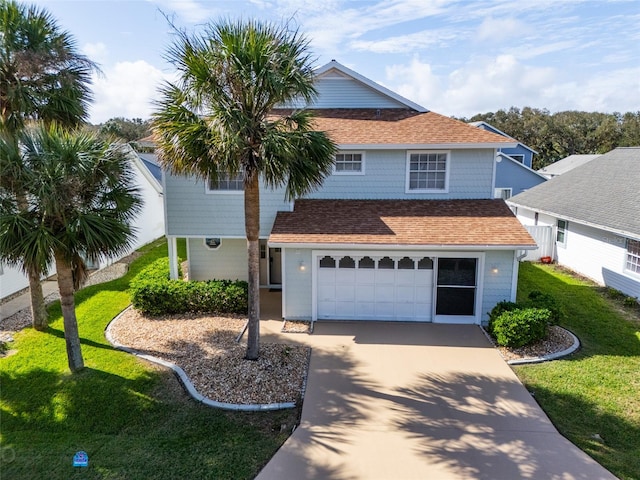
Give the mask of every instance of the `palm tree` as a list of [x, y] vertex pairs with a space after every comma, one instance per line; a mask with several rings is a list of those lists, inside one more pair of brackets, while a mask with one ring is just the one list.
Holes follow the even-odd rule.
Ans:
[[133, 175], [130, 169], [126, 151], [120, 146], [101, 139], [94, 133], [79, 131], [66, 131], [55, 125], [23, 132], [20, 153], [25, 168], [31, 175], [25, 194], [26, 208], [21, 208], [12, 193], [0, 188], [0, 249], [12, 265], [40, 265], [55, 261], [63, 316], [69, 368], [74, 372], [84, 368], [75, 312], [74, 294], [86, 277], [85, 259], [93, 261], [122, 254], [130, 248], [135, 234], [130, 222], [139, 211], [141, 202], [136, 188], [132, 186]]
[[[91, 74], [98, 69], [95, 64], [79, 53], [71, 36], [60, 28], [50, 14], [35, 7], [28, 7], [11, 0], [0, 0], [0, 133], [4, 147], [17, 150], [19, 133], [29, 121], [57, 122], [67, 126], [74, 126], [86, 119], [90, 92]], [[21, 209], [26, 208], [24, 185], [29, 175], [22, 169], [23, 165], [19, 163], [10, 164], [21, 157], [5, 153], [0, 159], [0, 185], [15, 196]], [[33, 324], [34, 328], [41, 330], [46, 329], [47, 319], [40, 279], [48, 267], [35, 264], [23, 266], [29, 278]]]
[[202, 36], [178, 32], [178, 37], [166, 57], [178, 70], [179, 80], [176, 84], [165, 83], [152, 120], [163, 166], [175, 174], [185, 174], [216, 180], [224, 175], [243, 173], [245, 226], [247, 241], [249, 297], [247, 359], [254, 360], [259, 357], [259, 230], [260, 208], [259, 183], [260, 179], [270, 188], [286, 186], [286, 195], [291, 199], [304, 195], [318, 187], [330, 172], [336, 147], [325, 133], [313, 130], [311, 112], [304, 110], [295, 111], [285, 116], [272, 116], [273, 109], [294, 99], [310, 102], [315, 97], [314, 78], [307, 42], [298, 32], [256, 21], [227, 22], [207, 25]]

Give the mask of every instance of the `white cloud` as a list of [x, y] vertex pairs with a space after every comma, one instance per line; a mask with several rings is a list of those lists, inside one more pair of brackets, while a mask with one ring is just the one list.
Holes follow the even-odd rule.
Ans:
[[392, 37], [380, 40], [367, 41], [361, 40], [353, 41], [349, 46], [355, 50], [368, 51], [376, 53], [401, 53], [414, 51], [426, 48], [432, 45], [440, 45], [450, 40], [457, 38], [457, 34], [451, 31], [437, 30], [431, 31], [423, 31], [405, 35]]
[[91, 60], [98, 63], [104, 63], [107, 61], [109, 54], [107, 47], [104, 43], [100, 42], [95, 43], [88, 43], [82, 46], [81, 51], [86, 56]]
[[162, 9], [168, 9], [172, 12], [174, 12], [183, 20], [190, 23], [200, 23], [214, 18], [219, 10], [215, 8], [204, 7], [209, 2], [199, 2], [196, 0], [149, 0], [161, 4]]
[[436, 75], [430, 65], [415, 58], [407, 64], [396, 64], [386, 69], [386, 83], [389, 88], [414, 101], [441, 114], [468, 117], [478, 113], [507, 109], [511, 106], [545, 108], [551, 111], [576, 110], [610, 112], [635, 111], [640, 103], [640, 68], [621, 69], [598, 75], [577, 77], [563, 76], [566, 72], [548, 67], [538, 67], [525, 64], [510, 55], [501, 55], [494, 58], [474, 58], [461, 67], [447, 74]]
[[590, 77], [549, 86], [541, 93], [553, 110], [576, 110], [610, 112], [616, 111], [621, 112], [636, 111], [640, 102], [640, 84], [638, 80], [640, 76], [640, 68], [629, 68], [616, 70]]
[[408, 65], [393, 65], [385, 69], [387, 81], [392, 85], [391, 89], [397, 92], [408, 99], [412, 100], [425, 107], [431, 109], [435, 99], [439, 98], [442, 93], [441, 81], [432, 71], [431, 65], [426, 63], [421, 62], [418, 58], [414, 58]]
[[520, 38], [524, 35], [528, 34], [530, 29], [524, 22], [514, 18], [503, 18], [495, 19], [492, 17], [486, 17], [478, 28], [477, 37], [479, 40], [495, 42], [506, 40], [510, 38]]
[[161, 82], [169, 76], [143, 60], [134, 62], [121, 62], [104, 71], [104, 75], [94, 79], [93, 91], [94, 95], [94, 102], [90, 110], [90, 121], [95, 124], [102, 123], [113, 117], [138, 118], [146, 119], [150, 117], [153, 107], [151, 101], [157, 97], [157, 89]]
[[513, 56], [502, 55], [493, 59], [477, 58], [470, 61], [462, 67], [442, 77], [434, 74], [430, 66], [415, 59], [408, 65], [395, 65], [387, 71], [387, 78], [392, 88], [408, 98], [430, 109], [442, 114], [460, 116], [470, 116], [477, 113], [513, 106], [541, 106], [543, 99], [541, 95], [544, 89], [553, 84], [555, 73], [552, 68], [534, 67], [521, 64]]

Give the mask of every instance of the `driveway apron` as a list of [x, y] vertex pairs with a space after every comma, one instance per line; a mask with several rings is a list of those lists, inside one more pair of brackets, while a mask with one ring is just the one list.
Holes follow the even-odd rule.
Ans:
[[258, 480], [309, 479], [498, 479], [512, 480], [522, 478], [576, 480], [615, 479], [613, 475], [559, 434], [544, 413], [477, 326], [378, 322], [325, 322], [316, 324], [314, 334], [275, 339], [267, 335], [266, 341], [299, 341], [312, 346], [310, 369], [300, 425], [258, 476]]

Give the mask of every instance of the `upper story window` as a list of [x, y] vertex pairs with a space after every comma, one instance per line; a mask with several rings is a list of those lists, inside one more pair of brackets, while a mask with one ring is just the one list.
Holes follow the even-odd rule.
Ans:
[[511, 158], [519, 162], [524, 164], [524, 162], [525, 156], [522, 154], [513, 154], [509, 155]]
[[566, 239], [568, 227], [568, 223], [566, 220], [558, 219], [557, 221], [556, 238], [556, 242], [562, 246], [566, 246], [567, 237]]
[[440, 151], [410, 151], [407, 155], [407, 176], [406, 189], [407, 193], [433, 192], [446, 193], [448, 187], [449, 153]]
[[364, 156], [363, 152], [341, 152], [335, 155], [335, 161], [333, 171], [334, 174], [343, 175], [360, 175], [364, 174]]
[[208, 179], [207, 186], [207, 192], [242, 192], [244, 188], [243, 179], [244, 181], [244, 176], [243, 172], [240, 172], [236, 175], [231, 175], [227, 173], [222, 173], [218, 175], [218, 179], [215, 181], [212, 179]]
[[640, 274], [640, 241], [637, 240], [627, 239], [627, 251], [626, 266], [626, 270], [630, 271], [634, 273]]

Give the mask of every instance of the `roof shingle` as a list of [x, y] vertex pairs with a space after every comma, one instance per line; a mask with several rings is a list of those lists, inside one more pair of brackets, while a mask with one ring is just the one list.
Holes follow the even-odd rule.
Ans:
[[556, 216], [566, 220], [598, 226], [606, 230], [614, 230], [640, 239], [640, 147], [618, 148], [591, 161], [509, 199], [509, 203]]
[[[463, 122], [432, 112], [419, 112], [407, 109], [317, 109], [312, 111], [315, 116], [313, 123], [315, 129], [326, 132], [337, 145], [415, 145], [480, 144], [513, 144], [515, 140], [477, 128]], [[290, 110], [273, 110], [274, 115], [287, 114]]]
[[269, 240], [270, 243], [362, 244], [388, 246], [392, 245], [439, 246], [504, 246], [535, 247], [535, 242], [502, 200], [482, 200], [296, 200], [294, 212], [278, 212]]

